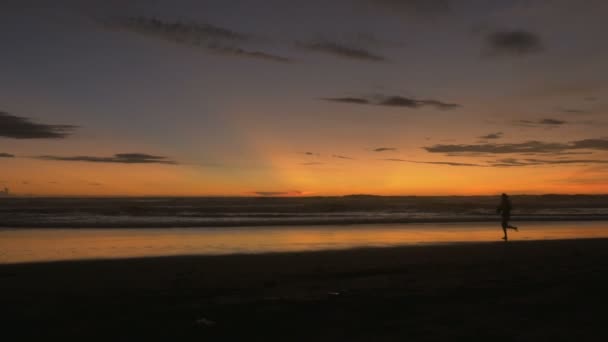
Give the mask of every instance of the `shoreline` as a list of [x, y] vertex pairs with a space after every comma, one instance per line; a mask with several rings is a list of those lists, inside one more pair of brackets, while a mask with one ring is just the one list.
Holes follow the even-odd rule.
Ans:
[[[186, 228], [86, 228], [82, 229], [68, 228], [34, 228], [30, 229], [16, 228], [0, 228], [0, 264], [58, 260], [103, 259], [190, 255], [264, 254], [270, 252], [297, 252], [353, 249], [371, 247], [390, 248], [404, 246], [423, 246], [502, 242], [503, 233], [498, 223], [470, 223], [377, 224], [359, 225], [232, 227]], [[608, 224], [603, 221], [569, 222], [517, 222], [521, 229], [517, 232], [509, 232], [510, 242], [597, 238], [608, 238]]]
[[[233, 222], [203, 222], [199, 221], [193, 222], [161, 222], [155, 221], [119, 223], [110, 224], [106, 223], [76, 222], [67, 223], [63, 222], [28, 223], [5, 221], [0, 224], [0, 228], [7, 229], [13, 228], [18, 229], [82, 229], [93, 228], [108, 229], [185, 228], [233, 228], [291, 226], [320, 226], [359, 225], [378, 224], [382, 225], [399, 224], [439, 224], [490, 223], [500, 224], [500, 219], [478, 218], [455, 219], [455, 218], [411, 219], [365, 219], [357, 218], [355, 219], [325, 220], [309, 220], [257, 221]], [[533, 222], [591, 222], [608, 221], [608, 216], [599, 216], [582, 215], [578, 216], [548, 217], [516, 217], [511, 221], [516, 223]]]
[[570, 341], [574, 338], [585, 340], [600, 340], [608, 335], [605, 328], [605, 309], [608, 305], [608, 239], [494, 242], [453, 245], [415, 246], [324, 251], [210, 256], [183, 256], [0, 265], [0, 300], [3, 304], [2, 317], [8, 336], [102, 340], [115, 336], [133, 339], [206, 339], [216, 341], [244, 340], [353, 341], [441, 340], [456, 338], [531, 341], [539, 340]]
[[527, 245], [529, 246], [537, 244], [541, 245], [546, 244], [574, 244], [578, 242], [584, 244], [585, 242], [604, 243], [608, 246], [608, 237], [585, 237], [583, 238], [551, 239], [527, 240], [510, 240], [506, 241], [499, 239], [492, 241], [470, 241], [438, 242], [420, 243], [407, 245], [389, 246], [371, 246], [314, 250], [288, 251], [250, 252], [233, 253], [225, 254], [189, 254], [144, 256], [73, 259], [41, 261], [34, 261], [10, 263], [0, 263], [0, 272], [3, 267], [37, 265], [67, 264], [76, 263], [83, 263], [144, 262], [167, 261], [183, 259], [186, 260], [225, 258], [233, 258], [237, 259], [246, 258], [275, 258], [288, 257], [294, 255], [302, 256], [318, 254], [323, 254], [350, 253], [357, 254], [361, 253], [390, 252], [402, 252], [412, 249], [428, 249], [427, 253], [431, 253], [431, 250], [444, 248], [463, 249], [469, 248], [486, 249], [493, 247], [502, 246], [510, 249], [509, 245]]

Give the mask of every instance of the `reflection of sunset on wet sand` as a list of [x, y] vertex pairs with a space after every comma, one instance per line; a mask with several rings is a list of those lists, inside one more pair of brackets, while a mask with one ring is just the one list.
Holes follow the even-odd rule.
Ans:
[[[496, 241], [501, 235], [499, 224], [480, 223], [458, 224], [322, 226], [260, 227], [229, 228], [137, 229], [68, 229], [0, 230], [0, 262], [4, 263], [76, 259], [142, 257], [169, 255], [221, 255], [225, 254], [311, 251], [368, 247], [386, 247], [393, 246], [483, 242]], [[608, 237], [608, 225], [603, 222], [557, 222], [543, 223], [522, 223], [521, 232], [509, 234], [512, 240], [546, 240]]]

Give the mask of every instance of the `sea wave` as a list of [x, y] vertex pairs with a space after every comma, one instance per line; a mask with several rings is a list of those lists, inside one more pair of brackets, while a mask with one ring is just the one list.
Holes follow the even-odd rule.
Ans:
[[[391, 223], [478, 222], [497, 221], [496, 209], [498, 197], [483, 196], [418, 197], [414, 196], [391, 197], [369, 196], [346, 196], [342, 197], [277, 198], [229, 198], [225, 197], [211, 198], [5, 198], [0, 200], [0, 227], [29, 227], [33, 228], [48, 227], [80, 228], [155, 227], [213, 227], [236, 226], [305, 225]], [[608, 220], [608, 196], [554, 195], [538, 196], [512, 196], [514, 206], [513, 221], [565, 221]]]

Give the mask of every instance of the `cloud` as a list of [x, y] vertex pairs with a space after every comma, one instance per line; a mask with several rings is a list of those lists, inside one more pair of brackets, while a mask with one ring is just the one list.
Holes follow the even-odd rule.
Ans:
[[70, 135], [77, 126], [67, 125], [57, 125], [43, 124], [32, 122], [29, 118], [15, 116], [6, 112], [0, 111], [0, 137], [4, 137], [18, 139], [60, 139], [65, 138]]
[[407, 98], [399, 96], [391, 96], [385, 98], [378, 103], [378, 104], [386, 106], [406, 107], [415, 108], [416, 108], [420, 106], [419, 101], [409, 98]]
[[575, 141], [571, 143], [572, 147], [573, 148], [580, 149], [584, 149], [601, 150], [608, 151], [608, 140], [606, 139], [585, 139], [583, 140]]
[[[579, 152], [567, 151], [565, 152], [560, 152], [550, 153], [551, 156], [560, 156], [581, 155], [590, 155], [594, 153], [590, 151], [584, 152]], [[519, 155], [524, 156], [532, 156], [543, 155], [547, 155], [547, 153], [522, 153]], [[492, 154], [488, 154], [489, 157]]]
[[207, 47], [210, 51], [215, 53], [234, 56], [239, 57], [247, 57], [256, 59], [260, 59], [277, 62], [284, 63], [290, 63], [291, 59], [289, 58], [271, 54], [259, 51], [251, 51], [245, 50], [241, 48], [235, 47], [223, 46], [212, 44]]
[[590, 112], [586, 110], [574, 109], [562, 109], [561, 112], [571, 114], [587, 114]]
[[428, 152], [433, 153], [442, 153], [446, 154], [461, 153], [479, 153], [496, 154], [519, 153], [551, 154], [567, 152], [573, 150], [577, 150], [582, 149], [589, 150], [608, 151], [608, 139], [586, 139], [564, 143], [551, 143], [536, 141], [531, 141], [520, 143], [498, 144], [489, 143], [487, 144], [474, 144], [468, 145], [464, 144], [456, 145], [444, 145], [440, 144], [423, 148]]
[[122, 153], [120, 154], [116, 154], [111, 157], [85, 156], [53, 156], [47, 155], [35, 157], [38, 159], [46, 160], [63, 161], [84, 162], [107, 163], [136, 164], [165, 164], [176, 165], [178, 163], [163, 156], [158, 156], [141, 153]]
[[345, 97], [323, 98], [323, 100], [333, 102], [366, 105], [370, 104], [379, 106], [402, 107], [411, 108], [415, 109], [427, 106], [442, 110], [449, 110], [461, 107], [461, 105], [452, 103], [448, 103], [437, 100], [429, 99], [422, 100], [400, 96], [374, 95], [376, 96], [362, 97]]
[[493, 157], [494, 155], [490, 153], [486, 153], [468, 152], [455, 152], [453, 153], [446, 153], [445, 156], [452, 157]]
[[534, 120], [536, 121], [528, 120], [518, 120], [514, 122], [514, 124], [523, 126], [534, 127], [539, 127], [543, 126], [545, 127], [549, 127], [553, 126], [554, 127], [563, 125], [568, 123], [567, 121], [556, 119], [548, 118], [544, 118], [546, 119]]
[[140, 16], [141, 17], [131, 17], [118, 19], [114, 20], [108, 24], [109, 27], [121, 29], [161, 38], [181, 44], [198, 45], [205, 42], [212, 41], [227, 41], [244, 42], [252, 39], [249, 35], [208, 24], [186, 23], [178, 21], [164, 21], [159, 19]]
[[418, 161], [399, 159], [393, 158], [390, 158], [386, 159], [382, 159], [386, 161], [401, 162], [411, 163], [422, 164], [442, 165], [451, 166], [456, 166], [477, 167], [485, 167], [485, 165], [476, 164], [470, 163], [446, 162], [440, 161]]
[[458, 145], [444, 145], [440, 144], [428, 147], [424, 147], [424, 149], [431, 153], [488, 153], [492, 154], [511, 153], [547, 153], [560, 152], [568, 149], [569, 145], [558, 143], [547, 143], [536, 141], [530, 141], [522, 143], [500, 144], [478, 144], [466, 145], [462, 144]]
[[296, 190], [293, 191], [257, 191], [253, 192], [253, 194], [266, 197], [285, 196], [295, 196], [304, 194], [300, 191]]
[[502, 138], [503, 134], [503, 132], [495, 132], [497, 133], [492, 133], [479, 137], [481, 139], [498, 139]]
[[316, 157], [320, 156], [320, 153], [307, 151], [306, 152], [302, 152], [302, 154], [309, 156], [318, 156]]
[[374, 152], [380, 152], [393, 151], [397, 151], [397, 148], [391, 147], [381, 147], [373, 149]]
[[594, 159], [529, 159], [503, 158], [479, 164], [475, 163], [445, 162], [443, 161], [421, 161], [398, 159], [391, 158], [389, 159], [382, 159], [386, 161], [411, 163], [422, 164], [441, 165], [459, 167], [513, 167], [536, 166], [563, 165], [574, 164], [580, 164], [584, 165], [593, 164], [608, 164], [608, 160]]
[[520, 56], [537, 53], [543, 50], [543, 45], [539, 36], [531, 32], [524, 30], [508, 30], [504, 31], [496, 31], [491, 33], [486, 36], [485, 47], [485, 55], [506, 56]]
[[6, 153], [0, 153], [0, 158], [13, 158], [16, 157], [12, 154]]
[[398, 96], [390, 96], [382, 99], [379, 103], [380, 105], [387, 106], [403, 107], [416, 108], [427, 106], [434, 107], [441, 110], [447, 110], [457, 108], [461, 105], [450, 103], [446, 103], [441, 101], [435, 100], [420, 100]]
[[318, 165], [322, 165], [325, 163], [319, 162], [304, 162], [306, 163], [301, 163], [301, 165], [308, 166]]
[[333, 102], [351, 103], [354, 104], [370, 104], [370, 102], [368, 99], [353, 97], [339, 97], [335, 98], [323, 98], [323, 100]]
[[209, 52], [230, 56], [252, 58], [284, 63], [292, 61], [288, 58], [260, 51], [252, 51], [244, 49], [235, 45], [252, 41], [253, 37], [247, 34], [208, 24], [186, 23], [178, 21], [164, 21], [156, 18], [140, 17], [127, 17], [129, 18], [119, 19], [106, 23], [105, 27], [132, 32], [178, 44], [205, 48]]
[[334, 42], [324, 41], [319, 41], [315, 42], [297, 42], [296, 45], [301, 48], [311, 51], [318, 52], [349, 59], [354, 59], [375, 62], [381, 62], [386, 61], [386, 58], [365, 49], [349, 46]]
[[542, 125], [562, 125], [567, 123], [567, 122], [562, 120], [556, 119], [543, 119], [537, 122]]
[[551, 165], [581, 164], [608, 164], [608, 160], [594, 159], [558, 159], [554, 160], [538, 159], [522, 159], [506, 158], [504, 159], [498, 159], [498, 160], [489, 162], [490, 165], [496, 167], [515, 167], [528, 166]]
[[355, 159], [347, 156], [339, 155], [332, 155], [333, 158], [342, 159], [350, 160], [354, 160]]

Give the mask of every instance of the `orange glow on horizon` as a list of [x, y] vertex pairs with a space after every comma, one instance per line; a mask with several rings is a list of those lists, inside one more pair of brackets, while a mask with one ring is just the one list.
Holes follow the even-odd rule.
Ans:
[[579, 181], [581, 168], [576, 166], [558, 167], [496, 168], [461, 167], [402, 163], [383, 161], [348, 160], [336, 164], [316, 164], [302, 165], [299, 156], [277, 154], [267, 159], [269, 166], [249, 171], [245, 169], [204, 168], [188, 165], [166, 165], [144, 164], [140, 165], [100, 163], [60, 162], [19, 159], [4, 163], [2, 185], [9, 187], [12, 193], [19, 195], [86, 196], [203, 196], [207, 195], [238, 196], [323, 196], [357, 194], [388, 195], [492, 195], [506, 191], [510, 193], [529, 194], [555, 193], [586, 194], [608, 193], [608, 184], [602, 183], [600, 178], [590, 173], [591, 180]]

